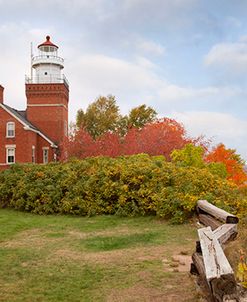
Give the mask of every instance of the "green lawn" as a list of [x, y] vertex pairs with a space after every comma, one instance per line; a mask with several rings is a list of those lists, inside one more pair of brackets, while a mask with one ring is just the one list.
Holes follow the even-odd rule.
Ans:
[[122, 218], [111, 216], [103, 216], [88, 218], [64, 216], [38, 216], [27, 213], [16, 212], [11, 210], [0, 209], [0, 301], [10, 302], [21, 301], [68, 301], [72, 302], [77, 301], [172, 301], [198, 301], [194, 279], [190, 275], [186, 266], [176, 261], [174, 257], [178, 255], [189, 258], [194, 250], [197, 235], [195, 225], [191, 224], [173, 226], [154, 217]]

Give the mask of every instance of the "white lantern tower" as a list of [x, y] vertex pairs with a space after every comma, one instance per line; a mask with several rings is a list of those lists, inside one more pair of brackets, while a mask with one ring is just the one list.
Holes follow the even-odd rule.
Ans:
[[50, 41], [50, 36], [46, 36], [46, 41], [39, 45], [38, 48], [39, 52], [38, 56], [32, 56], [31, 66], [33, 71], [31, 77], [31, 83], [35, 84], [48, 83], [62, 83], [67, 82], [65, 78], [61, 73], [61, 72], [64, 67], [64, 59], [58, 56], [58, 47]]

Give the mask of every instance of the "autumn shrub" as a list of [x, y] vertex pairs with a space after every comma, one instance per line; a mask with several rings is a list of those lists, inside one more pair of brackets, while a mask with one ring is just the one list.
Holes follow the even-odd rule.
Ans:
[[246, 172], [244, 168], [245, 166], [245, 162], [241, 157], [239, 154], [237, 154], [235, 149], [227, 149], [224, 144], [219, 144], [218, 146], [214, 147], [212, 151], [206, 156], [205, 161], [211, 163], [222, 163], [225, 165], [227, 177], [228, 180], [231, 181], [239, 186], [243, 186], [246, 185], [247, 181], [247, 176]]
[[247, 213], [247, 200], [237, 186], [213, 174], [207, 168], [188, 167], [178, 166], [165, 160], [164, 156], [151, 156], [144, 154], [114, 158], [106, 157], [97, 157], [80, 160], [73, 160], [69, 162], [44, 165], [14, 165], [8, 170], [0, 172], [0, 206], [5, 207], [10, 207], [20, 210], [41, 214], [55, 213], [88, 216], [92, 215], [107, 214], [125, 216], [148, 215], [156, 215], [163, 218], [168, 219], [175, 223], [181, 223], [193, 215], [197, 199], [206, 199], [211, 202], [234, 213]]

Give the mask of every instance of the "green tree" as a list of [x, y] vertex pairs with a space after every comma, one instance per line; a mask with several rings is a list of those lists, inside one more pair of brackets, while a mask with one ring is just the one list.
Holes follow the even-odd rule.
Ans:
[[132, 109], [129, 114], [128, 119], [128, 126], [130, 127], [141, 128], [148, 123], [155, 121], [157, 118], [157, 113], [152, 107], [148, 107], [144, 104], [142, 105], [141, 105]]
[[208, 163], [207, 166], [208, 170], [213, 174], [219, 176], [221, 178], [226, 179], [227, 177], [227, 171], [226, 167], [223, 163], [219, 162], [211, 162], [213, 163]]
[[226, 178], [227, 174], [226, 168], [224, 164], [219, 162], [215, 162], [209, 163], [205, 162], [205, 158], [204, 157], [205, 153], [205, 149], [201, 146], [196, 146], [191, 143], [186, 145], [183, 149], [179, 150], [174, 150], [171, 155], [172, 162], [173, 162], [180, 166], [187, 167], [205, 168], [206, 169], [214, 175], [216, 175], [224, 179]]
[[118, 124], [121, 117], [119, 112], [119, 108], [116, 104], [116, 100], [114, 96], [108, 95], [107, 97], [101, 96], [94, 102], [90, 104], [85, 112], [81, 109], [77, 111], [76, 123], [77, 127], [85, 129], [94, 139], [100, 136], [109, 131], [114, 133], [118, 128]]
[[179, 150], [175, 150], [171, 153], [171, 157], [172, 161], [173, 162], [180, 166], [184, 166], [201, 168], [205, 166], [205, 164], [203, 159], [204, 151], [205, 153], [204, 148], [200, 146], [196, 146], [191, 143], [186, 145], [183, 149]]
[[153, 108], [149, 107], [144, 104], [134, 108], [130, 111], [129, 115], [122, 116], [119, 111], [119, 107], [117, 106], [115, 97], [111, 95], [107, 96], [108, 97], [101, 96], [94, 102], [90, 104], [85, 112], [81, 109], [78, 110], [76, 118], [76, 124], [77, 128], [83, 128], [95, 139], [100, 136], [107, 132], [118, 132], [122, 137], [126, 134], [129, 128], [142, 128], [145, 124], [150, 123], [156, 120], [157, 116], [156, 112]]

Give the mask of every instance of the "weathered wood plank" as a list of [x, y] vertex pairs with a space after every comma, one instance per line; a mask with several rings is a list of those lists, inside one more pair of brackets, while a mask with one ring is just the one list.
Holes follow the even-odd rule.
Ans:
[[236, 216], [229, 213], [221, 209], [220, 209], [206, 201], [207, 200], [198, 200], [197, 204], [198, 212], [202, 212], [207, 213], [224, 223], [238, 223], [239, 219]]
[[202, 253], [205, 267], [206, 275], [207, 280], [209, 281], [215, 278], [220, 278], [222, 274], [223, 275], [233, 274], [233, 271], [220, 245], [218, 241], [213, 234], [211, 227], [207, 227], [198, 230], [198, 233], [201, 245]]
[[222, 301], [224, 295], [229, 294], [233, 294], [236, 290], [236, 283], [233, 271], [227, 259], [217, 238], [212, 231], [210, 227], [206, 227], [198, 230], [202, 252], [206, 279], [209, 284], [213, 294], [215, 301]]
[[224, 224], [222, 225], [213, 231], [213, 234], [217, 240], [218, 240], [221, 245], [225, 244], [229, 241], [234, 239], [237, 235], [237, 224]]
[[214, 230], [218, 228], [218, 227], [222, 225], [222, 223], [217, 220], [213, 217], [209, 215], [203, 214], [199, 214], [198, 216], [199, 222], [205, 225], [206, 226], [210, 226], [212, 230]]

